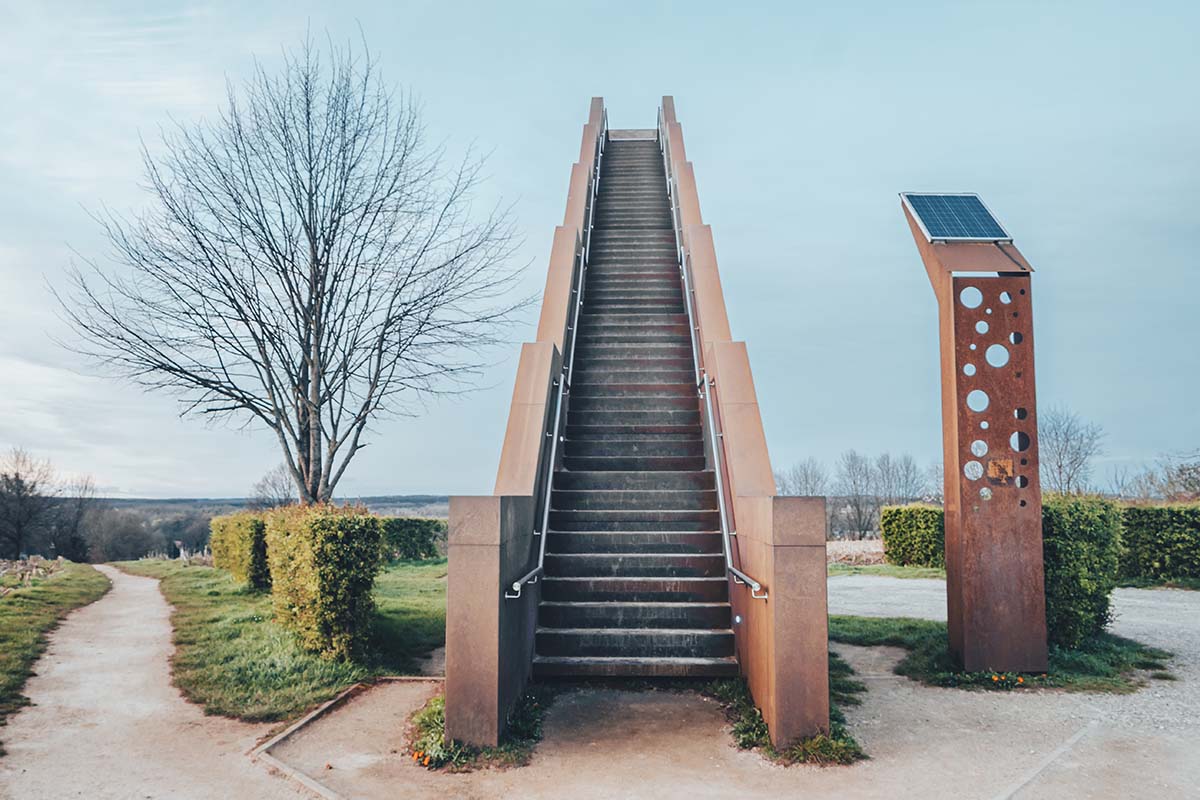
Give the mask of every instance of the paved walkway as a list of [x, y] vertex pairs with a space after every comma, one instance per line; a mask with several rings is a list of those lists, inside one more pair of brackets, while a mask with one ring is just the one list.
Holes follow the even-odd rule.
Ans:
[[11, 718], [3, 733], [7, 755], [0, 759], [0, 798], [88, 798], [94, 800], [137, 798], [291, 798], [303, 795], [282, 779], [268, 775], [243, 755], [270, 726], [250, 725], [204, 715], [199, 707], [188, 703], [170, 683], [168, 661], [172, 651], [169, 607], [159, 592], [156, 579], [131, 576], [110, 567], [99, 566], [114, 586], [103, 599], [71, 614], [51, 637], [49, 647], [24, 691], [35, 703]]
[[[989, 693], [923, 687], [891, 673], [898, 650], [838, 646], [869, 686], [862, 706], [847, 709], [850, 728], [873, 758], [850, 768], [779, 767], [734, 748], [717, 704], [692, 694], [591, 689], [560, 696], [547, 715], [544, 740], [527, 768], [456, 775], [432, 774], [415, 766], [403, 753], [403, 721], [434, 689], [427, 683], [385, 684], [359, 696], [275, 751], [276, 756], [350, 797], [463, 798], [523, 797], [536, 798], [825, 798], [1168, 798], [1197, 796], [1200, 774], [1196, 743], [1200, 736], [1200, 592], [1119, 590], [1115, 631], [1175, 651], [1178, 682], [1155, 682], [1135, 695], [1115, 696], [1047, 692]], [[205, 716], [169, 686], [169, 610], [154, 581], [105, 569], [115, 587], [104, 599], [71, 615], [56, 633], [27, 690], [37, 704], [15, 716], [4, 734], [10, 754], [0, 761], [0, 798], [295, 798], [299, 790], [251, 763], [244, 754], [266, 729]], [[833, 613], [944, 617], [943, 582], [842, 575], [829, 580]]]
[[[873, 758], [850, 768], [778, 767], [732, 746], [723, 716], [717, 704], [692, 694], [589, 689], [560, 696], [546, 716], [545, 737], [528, 768], [457, 775], [431, 774], [403, 757], [402, 720], [431, 694], [433, 687], [410, 684], [376, 688], [275, 750], [276, 756], [350, 798], [490, 798], [706, 798], [1153, 798], [1196, 797], [1200, 776], [1196, 742], [1200, 733], [1200, 592], [1121, 590], [1116, 594], [1117, 632], [1176, 651], [1177, 682], [1155, 682], [1136, 694], [1120, 696], [1050, 692], [994, 693], [923, 687], [891, 671], [902, 652], [896, 649], [837, 646], [869, 687], [862, 706], [847, 709], [850, 728]], [[841, 575], [829, 580], [831, 612], [945, 618], [944, 582]]]

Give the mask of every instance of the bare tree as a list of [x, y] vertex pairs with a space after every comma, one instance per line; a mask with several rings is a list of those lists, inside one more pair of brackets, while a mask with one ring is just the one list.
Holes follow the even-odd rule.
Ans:
[[810, 457], [802, 461], [796, 462], [785, 470], [777, 471], [775, 475], [778, 493], [782, 495], [816, 497], [828, 494], [829, 478], [825, 466], [815, 458]]
[[887, 452], [877, 458], [875, 464], [875, 488], [881, 504], [888, 505], [906, 503], [921, 497], [926, 487], [925, 480], [913, 457], [907, 453], [895, 458]]
[[287, 55], [278, 75], [259, 68], [239, 89], [229, 85], [227, 106], [213, 122], [177, 126], [162, 135], [162, 156], [142, 147], [152, 209], [132, 219], [109, 213], [100, 219], [121, 269], [76, 271], [71, 289], [59, 297], [80, 341], [75, 348], [140, 385], [178, 393], [185, 413], [265, 425], [274, 433], [303, 503], [327, 501], [357, 451], [372, 420], [387, 412], [405, 412], [421, 394], [464, 390], [485, 363], [483, 354], [523, 302], [508, 299], [518, 273], [508, 267], [513, 251], [513, 229], [506, 209], [476, 215], [471, 202], [483, 162], [471, 156], [446, 169], [441, 148], [427, 145], [417, 104], [386, 87], [370, 54], [330, 45], [323, 53], [309, 42]]
[[267, 509], [294, 504], [297, 499], [295, 482], [292, 477], [291, 471], [286, 463], [280, 463], [269, 471], [255, 484], [249, 505], [256, 509]]
[[838, 461], [835, 494], [839, 496], [843, 504], [840, 516], [845, 530], [858, 538], [864, 538], [875, 530], [879, 507], [878, 494], [875, 483], [876, 472], [869, 458], [852, 449], [842, 454]]
[[930, 502], [941, 505], [944, 504], [945, 478], [944, 469], [942, 461], [935, 461], [929, 467], [926, 472], [927, 476], [926, 482], [927, 492], [924, 499]]
[[44, 532], [54, 511], [59, 487], [53, 469], [48, 461], [36, 459], [23, 449], [13, 448], [0, 464], [0, 558], [15, 559], [27, 553], [35, 537]]
[[91, 478], [85, 476], [66, 481], [62, 486], [51, 525], [51, 535], [50, 547], [53, 555], [79, 562], [87, 561], [88, 549], [85, 532], [85, 522], [89, 513], [96, 504], [94, 483]]
[[1055, 406], [1039, 416], [1039, 440], [1041, 480], [1044, 488], [1052, 492], [1068, 494], [1086, 491], [1089, 485], [1093, 459], [1103, 452], [1102, 441], [1104, 433], [1100, 426], [1085, 421], [1077, 414], [1062, 406]]

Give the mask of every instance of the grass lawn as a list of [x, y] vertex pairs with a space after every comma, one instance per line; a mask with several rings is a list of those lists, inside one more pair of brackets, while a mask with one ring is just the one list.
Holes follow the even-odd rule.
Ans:
[[867, 646], [898, 646], [909, 651], [894, 669], [896, 673], [930, 685], [1004, 689], [1031, 687], [1056, 687], [1074, 691], [1125, 693], [1137, 690], [1144, 682], [1138, 670], [1150, 672], [1152, 678], [1168, 680], [1173, 678], [1165, 662], [1171, 654], [1113, 634], [1101, 633], [1077, 649], [1071, 650], [1051, 645], [1049, 657], [1049, 669], [1045, 676], [1025, 676], [1012, 673], [965, 673], [957, 670], [948, 652], [946, 623], [910, 618], [883, 618], [831, 615], [829, 619], [829, 637], [831, 641]]
[[32, 586], [16, 590], [0, 599], [0, 724], [4, 724], [8, 716], [30, 702], [20, 693], [37, 659], [45, 649], [47, 635], [68, 612], [97, 600], [111, 587], [108, 579], [89, 565], [68, 563], [62, 570], [46, 578], [37, 580]]
[[899, 578], [922, 578], [945, 579], [945, 569], [935, 567], [899, 566], [888, 564], [855, 565], [836, 563], [832, 563], [827, 566], [827, 576], [850, 575], [869, 575]]
[[189, 699], [202, 705], [206, 712], [255, 721], [274, 721], [292, 718], [359, 681], [377, 675], [400, 674], [415, 672], [418, 658], [444, 643], [446, 561], [442, 559], [422, 562], [402, 562], [387, 566], [377, 579], [374, 592], [377, 605], [371, 657], [360, 663], [331, 661], [301, 650], [291, 633], [272, 622], [271, 595], [248, 592], [221, 569], [154, 560], [118, 563], [119, 567], [131, 573], [161, 579], [162, 593], [175, 608], [172, 619], [174, 631], [173, 681]]

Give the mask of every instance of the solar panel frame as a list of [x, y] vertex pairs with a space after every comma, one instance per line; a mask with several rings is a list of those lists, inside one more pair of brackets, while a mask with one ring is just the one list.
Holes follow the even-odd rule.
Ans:
[[[933, 242], [996, 243], [1012, 243], [1012, 238], [996, 216], [977, 193], [969, 192], [902, 192], [900, 195], [905, 206], [922, 231], [928, 241]], [[970, 197], [975, 199], [986, 213], [990, 222], [1004, 235], [1000, 236], [969, 236], [933, 235], [929, 229], [924, 218], [911, 201], [911, 197]]]

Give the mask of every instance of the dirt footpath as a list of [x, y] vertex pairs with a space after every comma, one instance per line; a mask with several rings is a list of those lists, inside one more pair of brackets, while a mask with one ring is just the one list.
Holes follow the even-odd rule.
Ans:
[[169, 606], [160, 594], [156, 579], [131, 576], [110, 567], [99, 566], [114, 587], [103, 599], [71, 614], [51, 637], [49, 645], [25, 691], [35, 704], [12, 717], [3, 735], [8, 754], [0, 759], [0, 797], [7, 798], [244, 798], [291, 798], [308, 796], [250, 762], [245, 753], [270, 726], [245, 724], [204, 715], [199, 707], [188, 703], [170, 683], [169, 660], [172, 650]]

